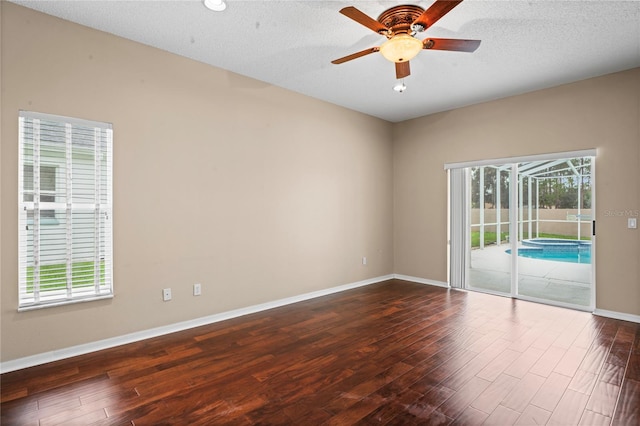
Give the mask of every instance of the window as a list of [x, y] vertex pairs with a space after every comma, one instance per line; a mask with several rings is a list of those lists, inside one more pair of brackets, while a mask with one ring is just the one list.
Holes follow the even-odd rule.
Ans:
[[20, 111], [19, 121], [19, 310], [24, 310], [103, 298], [112, 297], [112, 129], [110, 124], [30, 112]]
[[[56, 188], [56, 166], [46, 166], [40, 165], [40, 194], [39, 198], [40, 202], [55, 202]], [[24, 183], [23, 187], [24, 193], [24, 202], [33, 202], [34, 198], [33, 187], [33, 164], [24, 164]], [[55, 219], [55, 210], [41, 210], [41, 218]], [[28, 217], [32, 222], [33, 218], [33, 210], [28, 210]]]

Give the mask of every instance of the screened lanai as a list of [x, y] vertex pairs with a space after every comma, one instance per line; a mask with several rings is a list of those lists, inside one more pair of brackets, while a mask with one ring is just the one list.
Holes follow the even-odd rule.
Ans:
[[[592, 219], [591, 213], [592, 189], [592, 166], [591, 156], [574, 159], [565, 159], [519, 163], [517, 169], [518, 241], [529, 238], [539, 238], [545, 235], [580, 239], [589, 235]], [[486, 243], [500, 244], [508, 233], [510, 224], [508, 212], [510, 201], [508, 188], [512, 165], [490, 166], [473, 167], [470, 174], [471, 185], [472, 227], [472, 231], [477, 231], [478, 247], [483, 249]], [[505, 210], [499, 213], [487, 214], [493, 210]], [[486, 237], [487, 231], [491, 233], [487, 241]], [[495, 238], [499, 233], [502, 238]]]

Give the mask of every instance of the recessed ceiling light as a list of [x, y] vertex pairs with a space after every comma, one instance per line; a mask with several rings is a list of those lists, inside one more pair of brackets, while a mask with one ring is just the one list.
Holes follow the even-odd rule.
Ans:
[[227, 5], [226, 4], [224, 0], [204, 0], [204, 6], [213, 11], [221, 11], [225, 10]]

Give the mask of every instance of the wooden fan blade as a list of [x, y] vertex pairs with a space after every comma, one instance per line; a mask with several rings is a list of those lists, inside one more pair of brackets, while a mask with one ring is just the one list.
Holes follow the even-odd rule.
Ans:
[[366, 27], [378, 33], [385, 33], [389, 30], [384, 25], [352, 6], [344, 8], [340, 10], [340, 13], [348, 17]]
[[409, 61], [405, 61], [407, 62], [397, 62], [395, 63], [396, 73], [396, 78], [399, 79], [407, 77], [410, 75], [410, 68]]
[[335, 64], [339, 64], [358, 58], [369, 54], [374, 53], [379, 51], [379, 47], [373, 47], [344, 57], [331, 61], [331, 63]]
[[461, 0], [437, 0], [433, 5], [423, 12], [421, 16], [416, 19], [411, 25], [420, 25], [426, 29], [431, 26], [436, 22], [460, 3], [463, 1]]
[[428, 38], [423, 41], [423, 49], [441, 50], [452, 51], [473, 52], [479, 47], [481, 41], [479, 40], [449, 39], [435, 38]]

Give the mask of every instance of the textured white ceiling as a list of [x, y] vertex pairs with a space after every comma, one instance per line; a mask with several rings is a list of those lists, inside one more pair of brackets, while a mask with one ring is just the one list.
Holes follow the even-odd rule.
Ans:
[[[337, 12], [345, 6], [354, 6], [375, 19], [384, 10], [395, 5], [409, 3], [428, 8], [434, 0], [407, 2], [379, 1], [249, 1], [227, 0], [228, 6], [223, 13], [207, 11], [200, 0], [155, 1], [151, 0], [118, 1], [108, 0], [60, 1], [11, 0], [15, 3], [259, 80], [260, 84], [250, 85], [253, 90], [274, 85], [394, 122], [640, 66], [640, 1], [519, 1], [466, 0], [417, 38], [433, 37], [479, 39], [483, 42], [475, 53], [466, 53], [423, 50], [411, 63], [411, 75], [404, 80], [408, 88], [404, 93], [394, 93], [395, 76], [394, 65], [376, 53], [339, 65], [330, 64], [332, 60], [382, 43], [386, 39]], [[240, 79], [229, 78], [230, 84], [242, 84]]]

